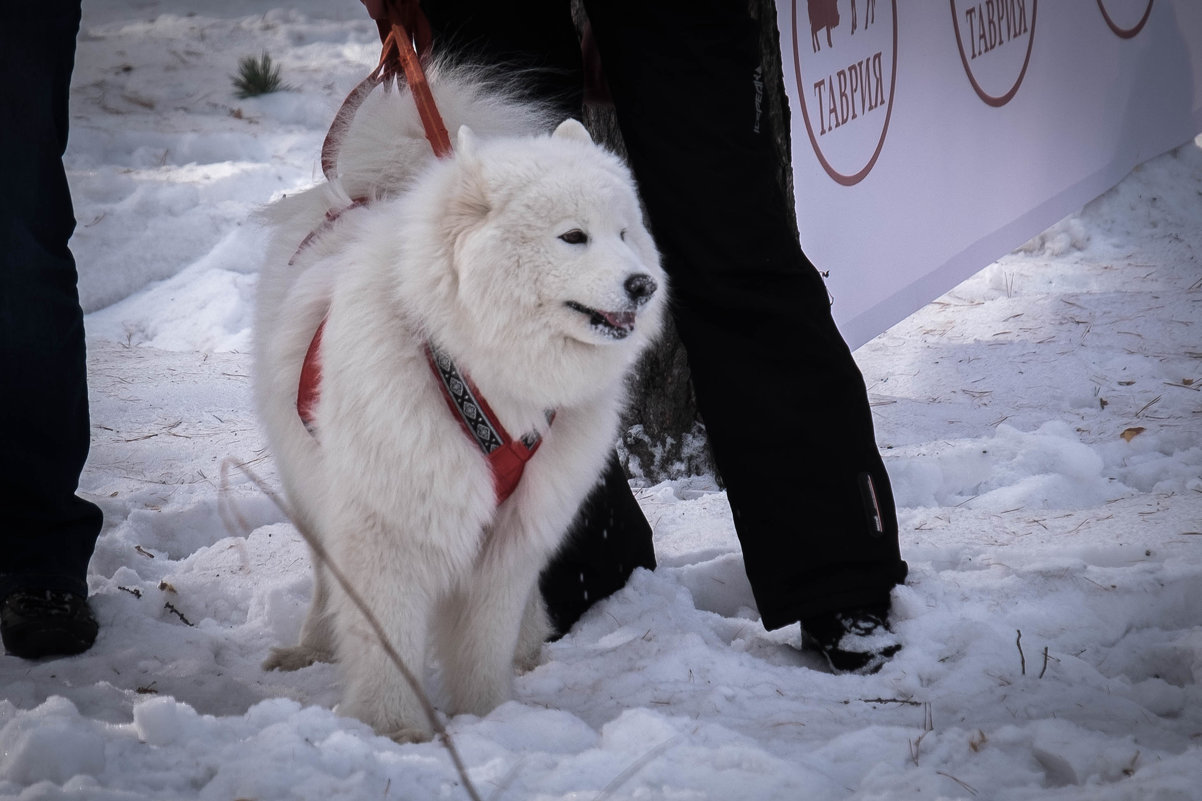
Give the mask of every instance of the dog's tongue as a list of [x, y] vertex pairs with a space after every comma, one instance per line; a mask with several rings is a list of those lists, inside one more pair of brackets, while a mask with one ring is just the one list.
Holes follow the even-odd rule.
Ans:
[[615, 329], [628, 330], [633, 329], [636, 319], [636, 314], [630, 311], [620, 312], [614, 312], [598, 311], [599, 315], [604, 318], [607, 323]]

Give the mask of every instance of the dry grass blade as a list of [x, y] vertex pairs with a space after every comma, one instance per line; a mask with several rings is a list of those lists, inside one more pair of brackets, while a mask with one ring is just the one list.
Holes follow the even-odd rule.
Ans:
[[936, 773], [949, 779], [958, 784], [974, 796], [978, 794], [978, 790], [965, 782], [946, 772], [941, 770], [935, 772]]
[[474, 801], [483, 801], [468, 776], [465, 766], [449, 734], [438, 718], [436, 711], [418, 680], [396, 651], [379, 621], [365, 601], [319, 541], [297, 524], [294, 517], [281, 497], [244, 463], [228, 458], [222, 462], [222, 488], [225, 489], [229, 466], [233, 466], [242, 471], [275, 505], [293, 524], [309, 546], [315, 559], [326, 568], [351, 601], [362, 614], [385, 653], [418, 697], [428, 721], [438, 740], [447, 751], [469, 797]]
[[1158, 395], [1142, 407], [1135, 415], [1136, 419], [1140, 417], [1152, 407], [1161, 401], [1163, 396]]

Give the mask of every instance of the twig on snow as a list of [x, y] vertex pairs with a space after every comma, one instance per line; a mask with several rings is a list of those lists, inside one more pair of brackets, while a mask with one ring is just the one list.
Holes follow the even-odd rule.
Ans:
[[176, 607], [169, 601], [164, 604], [164, 608], [176, 616], [185, 624], [190, 627], [195, 627], [195, 625]]
[[865, 698], [859, 699], [861, 702], [869, 704], [894, 704], [918, 707], [925, 703], [910, 699], [898, 698], [879, 698]]
[[1038, 678], [1042, 679], [1048, 670], [1049, 660], [1051, 660], [1059, 662], [1061, 660], [1049, 656], [1049, 650], [1047, 646], [1043, 649], [1043, 665]]

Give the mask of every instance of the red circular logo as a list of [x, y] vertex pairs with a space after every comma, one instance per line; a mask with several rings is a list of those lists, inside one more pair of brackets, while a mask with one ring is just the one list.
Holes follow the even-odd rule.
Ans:
[[975, 92], [986, 103], [995, 107], [1003, 106], [1015, 96], [1024, 79], [1031, 56], [1036, 20], [1037, 0], [988, 0], [984, 2], [961, 2], [950, 0], [955, 35], [965, 72]]
[[1115, 34], [1123, 38], [1131, 38], [1137, 35], [1144, 27], [1152, 11], [1153, 0], [1098, 0], [1099, 9], [1106, 23]]
[[[896, 0], [851, 0], [849, 5], [841, 0], [792, 0], [793, 54], [802, 115], [816, 157], [830, 177], [841, 185], [850, 186], [862, 181], [878, 160], [887, 134], [896, 87], [897, 41]], [[847, 13], [840, 15], [841, 4]]]

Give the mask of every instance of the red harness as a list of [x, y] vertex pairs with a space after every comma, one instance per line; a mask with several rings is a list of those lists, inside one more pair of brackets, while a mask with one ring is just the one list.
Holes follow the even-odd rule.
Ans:
[[[541, 436], [535, 431], [515, 440], [509, 435], [469, 377], [458, 368], [450, 358], [426, 343], [427, 360], [448, 405], [466, 434], [476, 442], [489, 461], [498, 506], [511, 496], [521, 479], [526, 464], [541, 444]], [[369, 93], [379, 84], [398, 79], [403, 71], [417, 106], [427, 137], [436, 156], [442, 158], [451, 153], [449, 138], [409, 36], [402, 25], [393, 23], [384, 41], [380, 66], [350, 93], [339, 110], [323, 145], [322, 166], [328, 179], [332, 179], [336, 170], [338, 139], [335, 132], [344, 130]], [[302, 365], [297, 391], [297, 412], [306, 429], [315, 434], [316, 407], [320, 397], [321, 367], [321, 343], [326, 321], [322, 319], [313, 337]], [[344, 212], [367, 203], [366, 199], [357, 199], [345, 210], [328, 212], [322, 225], [307, 236], [297, 249], [297, 255]], [[554, 414], [547, 413], [548, 424]]]
[[[456, 366], [448, 356], [427, 343], [426, 348], [427, 361], [448, 406], [463, 430], [488, 457], [498, 506], [511, 496], [521, 479], [525, 466], [540, 446], [542, 437], [535, 430], [516, 440], [510, 436], [472, 380]], [[316, 405], [320, 397], [321, 365], [320, 352], [325, 323], [324, 319], [318, 326], [305, 357], [298, 385], [297, 412], [306, 429], [315, 434]], [[547, 419], [549, 424], [555, 415], [548, 411]]]

